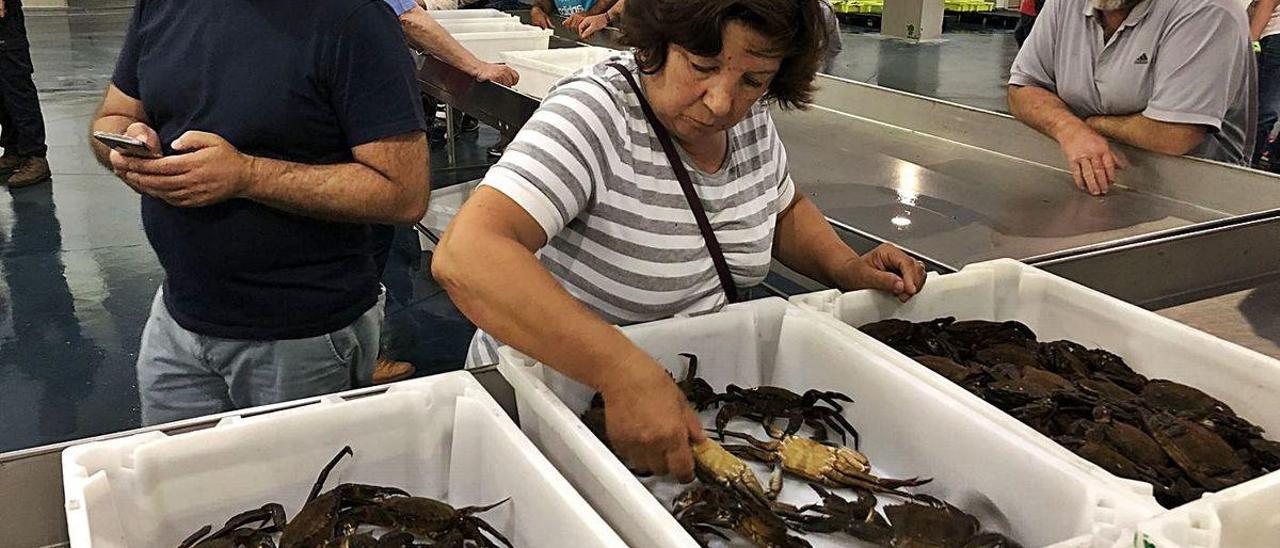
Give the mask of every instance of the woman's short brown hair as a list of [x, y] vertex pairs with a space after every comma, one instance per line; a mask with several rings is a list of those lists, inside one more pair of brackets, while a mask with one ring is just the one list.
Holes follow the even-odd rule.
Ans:
[[826, 24], [818, 0], [627, 0], [621, 25], [623, 42], [636, 50], [638, 64], [643, 72], [651, 74], [661, 70], [665, 64], [669, 45], [676, 44], [696, 55], [711, 57], [718, 55], [723, 47], [723, 31], [728, 22], [737, 21], [743, 23], [772, 41], [782, 58], [779, 69], [764, 96], [765, 100], [774, 101], [785, 108], [804, 108], [811, 100], [814, 89], [814, 77], [826, 48]]

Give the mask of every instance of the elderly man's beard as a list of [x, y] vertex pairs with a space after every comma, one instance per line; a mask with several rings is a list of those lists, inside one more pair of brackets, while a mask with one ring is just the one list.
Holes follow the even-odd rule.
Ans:
[[1090, 0], [1090, 4], [1095, 10], [1104, 11], [1116, 11], [1132, 7], [1143, 0]]

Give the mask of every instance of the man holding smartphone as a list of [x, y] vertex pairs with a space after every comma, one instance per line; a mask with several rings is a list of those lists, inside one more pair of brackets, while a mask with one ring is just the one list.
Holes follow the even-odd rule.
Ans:
[[143, 226], [166, 274], [142, 337], [137, 369], [144, 424], [152, 424], [326, 393], [369, 382], [378, 347], [383, 305], [374, 250], [383, 244], [374, 234], [373, 225], [415, 223], [425, 212], [429, 191], [425, 126], [411, 61], [395, 15], [382, 0], [316, 0], [300, 11], [288, 3], [229, 0], [194, 2], [138, 1], [119, 61], [92, 129], [141, 140], [158, 158], [131, 157], [95, 141], [92, 146], [99, 160], [141, 195]]

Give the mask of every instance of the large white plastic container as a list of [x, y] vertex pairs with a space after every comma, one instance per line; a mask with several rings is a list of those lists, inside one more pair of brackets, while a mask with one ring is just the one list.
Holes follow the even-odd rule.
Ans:
[[233, 514], [272, 502], [282, 503], [290, 517], [295, 516], [322, 467], [346, 444], [355, 450], [330, 476], [329, 487], [345, 481], [397, 486], [412, 494], [444, 500], [456, 506], [493, 503], [511, 497], [509, 502], [481, 515], [519, 547], [595, 546], [623, 547], [623, 543], [527, 439], [469, 373], [459, 372], [399, 383], [382, 392], [366, 389], [324, 398], [321, 403], [251, 417], [253, 410], [223, 420], [214, 428], [171, 436], [157, 432], [72, 447], [63, 452], [63, 476], [71, 546], [75, 548], [172, 547], [206, 523], [218, 527]]
[[544, 98], [553, 86], [564, 78], [585, 67], [594, 65], [618, 53], [616, 50], [596, 47], [550, 49], [538, 51], [510, 51], [501, 53], [503, 61], [518, 71], [521, 79], [515, 86], [516, 90], [540, 99]]
[[1141, 548], [1274, 548], [1280, 544], [1280, 479], [1272, 477], [1262, 481], [1254, 481], [1213, 494], [1140, 524], [1134, 546]]
[[485, 32], [508, 32], [532, 29], [539, 29], [539, 27], [524, 24], [515, 18], [490, 18], [486, 19], [446, 19], [439, 21], [442, 27], [452, 35]]
[[548, 50], [552, 30], [523, 25], [520, 29], [505, 31], [465, 33], [454, 34], [453, 37], [466, 49], [485, 62], [497, 63], [502, 61], [500, 53], [507, 51]]
[[1230, 405], [1237, 414], [1264, 428], [1271, 437], [1280, 437], [1280, 409], [1275, 396], [1280, 393], [1280, 361], [1276, 360], [1014, 260], [1003, 259], [969, 265], [957, 273], [930, 277], [921, 293], [905, 304], [887, 295], [871, 291], [844, 293], [833, 290], [792, 297], [791, 303], [835, 319], [842, 329], [844, 338], [892, 361], [904, 370], [946, 392], [984, 416], [1018, 433], [1021, 437], [1072, 462], [1095, 476], [1105, 478], [1151, 500], [1152, 487], [1148, 484], [1116, 477], [911, 359], [856, 329], [860, 325], [891, 318], [920, 322], [946, 316], [997, 321], [1016, 320], [1027, 324], [1042, 341], [1067, 339], [1091, 348], [1100, 348], [1121, 356], [1133, 370], [1154, 379], [1163, 378], [1193, 386]]
[[476, 19], [500, 19], [504, 18], [513, 19], [519, 19], [514, 15], [494, 9], [452, 9], [450, 10], [431, 10], [427, 12], [432, 18], [438, 21], [453, 20]]
[[[741, 386], [774, 385], [801, 391], [811, 388], [843, 391], [857, 402], [846, 406], [846, 415], [861, 434], [862, 448], [880, 474], [892, 477], [932, 476], [934, 482], [918, 489], [949, 501], [982, 520], [985, 528], [1007, 533], [1029, 546], [1093, 546], [1092, 533], [1112, 531], [1153, 515], [1160, 509], [1051, 455], [988, 420], [887, 361], [846, 342], [841, 329], [825, 318], [791, 307], [780, 298], [733, 305], [719, 314], [668, 320], [626, 328], [624, 333], [680, 377], [684, 375], [684, 362], [677, 353], [688, 352], [700, 356], [699, 375], [720, 391], [730, 382]], [[499, 369], [515, 389], [523, 430], [627, 542], [633, 546], [694, 547], [694, 543], [657, 499], [576, 418], [588, 406], [591, 390], [508, 348], [503, 348]], [[781, 498], [792, 503], [811, 494], [802, 482], [789, 480]], [[810, 538], [815, 546], [830, 545], [835, 537]], [[839, 545], [854, 545], [848, 536]]]

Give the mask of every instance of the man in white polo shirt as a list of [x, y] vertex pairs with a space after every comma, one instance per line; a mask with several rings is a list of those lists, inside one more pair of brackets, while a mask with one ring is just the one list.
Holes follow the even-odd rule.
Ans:
[[1248, 163], [1255, 137], [1257, 100], [1256, 76], [1246, 16], [1235, 0], [1050, 0], [1012, 66], [1009, 91], [1010, 109], [1016, 118], [1059, 142], [1078, 186], [1096, 195], [1105, 194], [1123, 164], [1106, 139], [1172, 155], [1189, 155], [1238, 164]]

